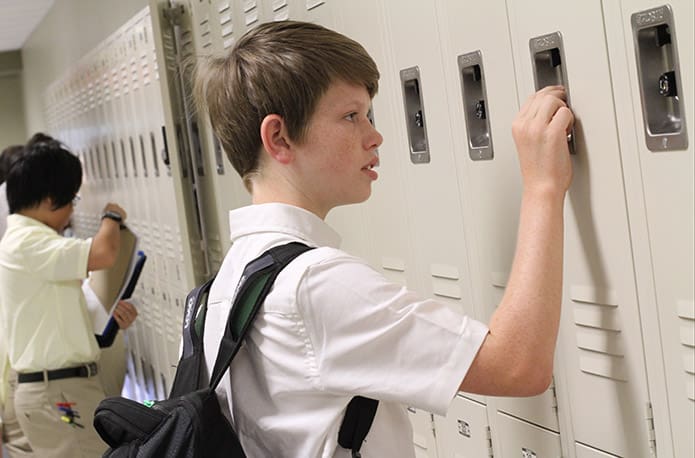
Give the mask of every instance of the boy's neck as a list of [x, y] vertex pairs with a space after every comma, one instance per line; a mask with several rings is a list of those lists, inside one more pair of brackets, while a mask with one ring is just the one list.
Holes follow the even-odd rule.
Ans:
[[331, 208], [324, 209], [305, 194], [300, 192], [290, 186], [280, 189], [275, 186], [265, 186], [257, 181], [251, 185], [252, 204], [278, 203], [295, 206], [311, 212], [324, 221]]
[[58, 232], [62, 230], [57, 228], [60, 224], [57, 220], [56, 216], [52, 209], [51, 205], [44, 202], [34, 207], [26, 208], [18, 211], [17, 214], [33, 219], [52, 228]]

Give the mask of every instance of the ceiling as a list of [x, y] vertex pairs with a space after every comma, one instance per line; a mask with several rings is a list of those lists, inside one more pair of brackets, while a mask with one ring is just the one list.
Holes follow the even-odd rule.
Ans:
[[0, 0], [0, 52], [18, 50], [22, 48], [26, 40], [32, 32], [38, 25], [54, 3], [54, 0]]

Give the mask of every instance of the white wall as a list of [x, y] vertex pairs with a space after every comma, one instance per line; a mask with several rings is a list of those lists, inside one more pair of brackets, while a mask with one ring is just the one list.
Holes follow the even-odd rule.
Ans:
[[17, 52], [0, 53], [0, 149], [4, 148], [9, 145], [22, 143], [25, 141], [26, 133], [24, 118], [24, 109], [22, 96], [21, 63], [21, 54]]

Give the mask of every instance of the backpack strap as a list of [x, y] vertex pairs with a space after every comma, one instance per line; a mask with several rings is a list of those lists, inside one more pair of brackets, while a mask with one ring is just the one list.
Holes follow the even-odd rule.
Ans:
[[182, 338], [183, 348], [170, 393], [169, 398], [177, 397], [199, 389], [204, 371], [203, 332], [203, 326], [207, 305], [207, 297], [215, 276], [209, 280], [192, 290], [186, 297], [183, 323]]
[[292, 242], [285, 245], [278, 246], [270, 249], [247, 265], [243, 272], [238, 285], [234, 301], [230, 311], [212, 374], [209, 387], [214, 390], [229, 367], [232, 360], [240, 348], [258, 311], [262, 305], [276, 278], [285, 266], [298, 256], [312, 248], [300, 242]]
[[377, 400], [360, 396], [356, 396], [352, 398], [347, 407], [345, 415], [338, 434], [338, 442], [341, 447], [352, 450], [352, 458], [361, 458], [360, 450], [361, 446], [369, 431], [375, 417], [379, 401]]

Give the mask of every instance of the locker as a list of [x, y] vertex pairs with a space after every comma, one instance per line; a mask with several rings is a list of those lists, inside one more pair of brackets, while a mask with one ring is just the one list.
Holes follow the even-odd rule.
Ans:
[[[250, 203], [250, 197], [238, 175], [226, 158], [205, 114], [199, 114], [195, 119], [199, 133], [206, 173], [197, 177], [200, 184], [199, 195], [204, 208], [207, 236], [207, 248], [209, 252], [212, 271], [217, 271], [230, 244], [227, 211]], [[192, 16], [191, 25], [195, 41], [196, 55], [205, 56], [220, 56], [226, 54], [225, 43], [229, 42], [230, 46], [235, 36], [234, 31], [239, 28], [239, 19], [232, 16], [232, 8], [223, 3], [218, 9], [208, 2], [191, 2], [191, 10]]]
[[[473, 242], [468, 244], [476, 316], [486, 323], [503, 297], [515, 250], [521, 192], [520, 174], [517, 155], [511, 133], [511, 124], [518, 110], [516, 85], [505, 1], [487, 2], [472, 16], [464, 3], [452, 1], [439, 1], [437, 5], [441, 27], [442, 58], [446, 72], [447, 89], [452, 96], [448, 105], [454, 144], [457, 169], [461, 177], [459, 187], [467, 233]], [[546, 394], [532, 398], [488, 398], [492, 411], [498, 409], [541, 425], [554, 431], [559, 431], [553, 391], [549, 390]]]
[[[536, 74], [538, 54], [555, 50], [561, 59], [557, 61], [571, 97], [570, 102], [576, 117], [573, 160], [574, 178], [566, 200], [565, 215], [565, 250], [563, 308], [557, 354], [564, 370], [556, 374], [559, 410], [570, 416], [564, 420], [571, 430], [562, 431], [566, 446], [574, 440], [620, 456], [648, 456], [650, 448], [644, 406], [649, 403], [632, 253], [623, 182], [614, 105], [610, 85], [610, 72], [603, 28], [601, 2], [563, 3], [542, 1], [526, 2], [508, 2], [508, 7], [519, 90], [519, 104], [534, 91], [542, 76]], [[550, 37], [561, 38], [548, 47]]]
[[[628, 205], [631, 222], [630, 233], [635, 245], [635, 262], [651, 400], [649, 421], [653, 422], [655, 447], [660, 456], [692, 456], [695, 452], [695, 397], [693, 393], [695, 350], [692, 343], [695, 333], [693, 221], [694, 217], [693, 178], [694, 168], [692, 139], [693, 131], [693, 17], [693, 2], [683, 1], [662, 2], [641, 0], [632, 2], [607, 1], [603, 4], [611, 65]], [[660, 76], [664, 70], [678, 70], [680, 81], [676, 81], [678, 110], [674, 110], [674, 97], [661, 93]], [[662, 38], [654, 35], [645, 43], [643, 38], [656, 31], [666, 32]], [[654, 128], [655, 120], [665, 118], [664, 129]], [[661, 49], [668, 62], [653, 54], [655, 48]], [[644, 71], [644, 65], [659, 71], [654, 75]]]
[[[372, 103], [372, 112], [375, 125], [384, 138], [384, 143], [378, 148], [379, 164], [376, 169], [379, 174], [378, 180], [372, 184], [372, 194], [367, 201], [348, 211], [338, 208], [328, 218], [332, 225], [338, 223], [338, 214], [346, 216], [357, 214], [361, 219], [361, 227], [345, 233], [345, 223], [337, 227], [344, 239], [353, 239], [359, 242], [343, 244], [343, 249], [352, 250], [355, 245], [362, 244], [362, 248], [356, 251], [374, 267], [391, 280], [402, 285], [415, 284], [415, 273], [409, 243], [410, 232], [408, 224], [406, 206], [401, 153], [396, 140], [400, 134], [397, 125], [400, 119], [399, 87], [395, 80], [397, 72], [388, 57], [388, 46], [389, 38], [385, 32], [385, 12], [383, 2], [360, 1], [364, 4], [357, 3], [331, 2], [336, 11], [337, 20], [336, 29], [362, 44], [375, 61], [381, 74], [380, 89]], [[365, 8], [373, 9], [373, 14], [364, 15]]]
[[561, 457], [562, 453], [559, 434], [508, 415], [499, 412], [495, 423], [497, 427], [494, 433], [499, 435], [498, 441], [500, 445], [499, 452], [495, 452], [495, 456], [508, 457], [536, 458], [549, 457]]
[[438, 452], [438, 456], [442, 458], [481, 458], [487, 456], [492, 456], [492, 450], [491, 435], [486, 406], [458, 395], [454, 399], [446, 417], [435, 416]]
[[411, 423], [413, 427], [413, 439], [416, 458], [438, 458], [433, 416], [428, 412], [416, 409], [412, 407], [407, 408]]

